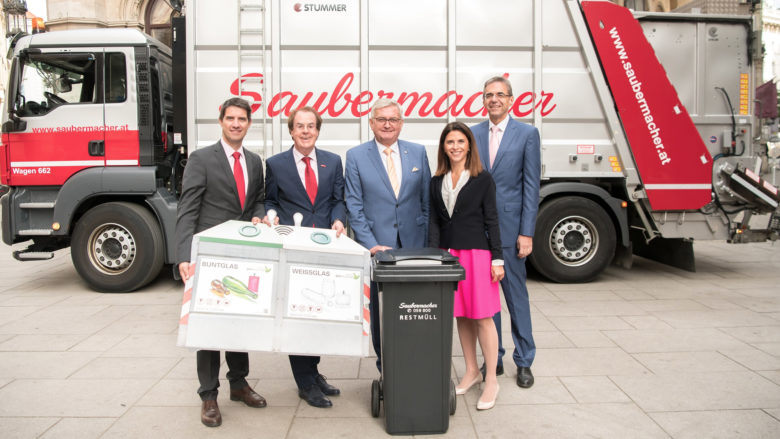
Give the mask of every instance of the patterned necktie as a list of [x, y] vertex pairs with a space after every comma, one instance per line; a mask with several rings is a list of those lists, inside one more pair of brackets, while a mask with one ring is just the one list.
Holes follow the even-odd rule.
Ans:
[[398, 198], [400, 185], [399, 185], [397, 176], [392, 155], [393, 151], [391, 147], [386, 147], [384, 151], [387, 157], [387, 164], [386, 166], [389, 178], [395, 197]]
[[303, 157], [302, 159], [305, 163], [306, 166], [305, 171], [305, 185], [306, 191], [313, 205], [315, 202], [317, 191], [317, 182], [316, 177], [310, 163], [311, 161], [311, 157]]
[[237, 151], [233, 153], [234, 161], [233, 172], [236, 183], [237, 190], [240, 203], [242, 209], [244, 208], [245, 200], [245, 192], [246, 190], [245, 185], [243, 168], [240, 161], [241, 156], [240, 152]]
[[491, 129], [489, 144], [489, 158], [490, 168], [492, 169], [498, 151], [499, 145], [499, 137], [498, 139], [499, 127], [494, 125]]

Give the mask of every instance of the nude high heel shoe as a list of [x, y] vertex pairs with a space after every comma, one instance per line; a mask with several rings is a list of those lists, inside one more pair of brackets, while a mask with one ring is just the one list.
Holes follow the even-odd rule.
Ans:
[[456, 389], [456, 395], [462, 395], [466, 393], [473, 385], [480, 383], [482, 379], [481, 375], [478, 375], [470, 384], [464, 388], [463, 388], [456, 386], [455, 391]]
[[477, 410], [488, 410], [494, 407], [497, 399], [500, 388], [497, 384], [496, 394], [492, 401], [486, 402], [484, 402], [480, 400], [478, 400], [477, 405]]

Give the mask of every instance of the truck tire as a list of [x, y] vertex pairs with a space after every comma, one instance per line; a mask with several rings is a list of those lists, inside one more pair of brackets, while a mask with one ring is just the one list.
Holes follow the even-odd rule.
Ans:
[[570, 196], [555, 199], [542, 205], [538, 214], [533, 242], [533, 250], [529, 258], [532, 265], [538, 272], [550, 280], [561, 283], [579, 283], [591, 281], [607, 267], [613, 258], [616, 245], [615, 227], [610, 217], [599, 204], [587, 198]]
[[79, 274], [91, 288], [102, 292], [121, 293], [133, 291], [147, 284], [159, 274], [163, 264], [163, 237], [159, 226], [154, 215], [140, 205], [124, 202], [113, 202], [97, 206], [86, 212], [76, 224], [71, 241], [71, 255], [74, 266]]

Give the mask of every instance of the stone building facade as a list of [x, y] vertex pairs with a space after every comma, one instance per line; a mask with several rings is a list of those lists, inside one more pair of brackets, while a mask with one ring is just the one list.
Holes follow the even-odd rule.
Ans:
[[178, 14], [171, 6], [169, 0], [47, 0], [47, 11], [48, 19], [46, 23], [48, 31], [85, 28], [137, 28], [170, 45], [170, 18]]

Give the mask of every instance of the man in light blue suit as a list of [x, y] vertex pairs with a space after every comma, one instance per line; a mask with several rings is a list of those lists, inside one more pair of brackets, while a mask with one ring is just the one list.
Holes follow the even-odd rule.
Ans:
[[[511, 84], [506, 78], [498, 76], [486, 81], [483, 91], [484, 106], [488, 110], [489, 120], [476, 125], [472, 129], [483, 165], [491, 173], [496, 185], [496, 195], [501, 238], [506, 275], [501, 283], [511, 320], [511, 331], [515, 346], [513, 359], [517, 366], [517, 385], [524, 388], [532, 387], [534, 380], [530, 368], [535, 356], [535, 344], [533, 340], [528, 293], [526, 286], [525, 258], [532, 252], [532, 242], [539, 200], [540, 176], [540, 137], [536, 127], [513, 120], [509, 115], [513, 100]], [[502, 358], [505, 352], [501, 337], [501, 317], [499, 312], [494, 317], [499, 337], [499, 355], [496, 374], [503, 374]]]
[[[369, 124], [376, 138], [347, 151], [345, 170], [345, 195], [350, 224], [357, 242], [370, 250], [371, 254], [393, 248], [426, 248], [428, 227], [430, 170], [424, 146], [398, 139], [403, 125], [400, 104], [388, 99], [378, 99], [371, 109]], [[381, 372], [381, 353], [377, 285], [372, 281], [370, 301], [372, 343], [377, 356], [377, 367]]]

